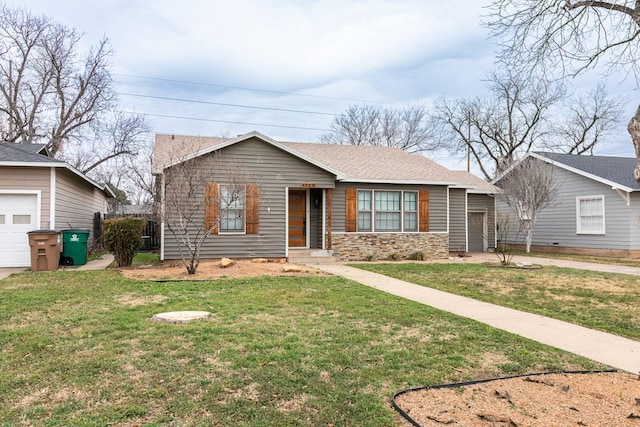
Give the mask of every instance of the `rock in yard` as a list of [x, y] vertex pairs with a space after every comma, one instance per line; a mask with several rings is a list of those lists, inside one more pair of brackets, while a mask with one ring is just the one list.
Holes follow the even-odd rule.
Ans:
[[256, 259], [252, 259], [252, 263], [268, 263], [268, 259], [264, 258], [254, 258]]
[[283, 272], [301, 272], [301, 267], [297, 265], [293, 265], [287, 264], [283, 266]]
[[222, 268], [226, 268], [234, 265], [235, 263], [234, 261], [228, 258], [222, 258], [220, 262], [220, 267]]
[[184, 323], [188, 323], [195, 320], [205, 319], [209, 317], [211, 313], [204, 311], [181, 311], [177, 312], [169, 312], [161, 313], [154, 315], [151, 319], [152, 321], [179, 324]]

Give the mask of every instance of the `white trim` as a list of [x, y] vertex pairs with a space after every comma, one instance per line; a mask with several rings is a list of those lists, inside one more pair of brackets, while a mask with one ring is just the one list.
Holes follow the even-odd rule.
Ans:
[[624, 200], [627, 206], [630, 206], [630, 192], [626, 192], [619, 188], [613, 187], [612, 186], [612, 190], [616, 191], [620, 197]]
[[285, 257], [288, 258], [289, 256], [289, 187], [284, 187], [285, 195], [285, 243]]
[[[605, 195], [593, 195], [591, 196], [576, 196], [576, 234], [583, 235], [606, 235], [606, 225], [605, 210], [606, 206], [605, 201]], [[602, 231], [583, 231], [581, 226], [580, 203], [581, 200], [589, 200], [592, 199], [600, 199], [602, 206]]]
[[108, 193], [111, 197], [116, 198], [115, 194], [108, 186], [100, 184], [90, 178], [74, 167], [62, 161], [48, 162], [27, 162], [13, 161], [11, 162], [0, 162], [0, 167], [24, 167], [57, 168], [64, 168], [70, 171], [101, 191]]
[[412, 180], [381, 179], [350, 178], [348, 179], [339, 179], [337, 180], [343, 183], [355, 183], [378, 184], [383, 184], [406, 185], [423, 185], [446, 186], [456, 186], [457, 183], [450, 181], [434, 181]]
[[326, 205], [327, 191], [326, 189], [322, 189], [322, 224], [321, 249], [326, 250], [326, 240], [327, 234], [326, 225], [326, 212], [327, 214]]
[[57, 186], [56, 177], [56, 171], [54, 167], [50, 167], [50, 187], [49, 194], [50, 198], [49, 217], [49, 229], [56, 229], [56, 218], [55, 214], [56, 208], [56, 190]]
[[163, 173], [160, 177], [160, 184], [159, 182], [160, 189], [159, 193], [160, 201], [160, 226], [161, 230], [160, 247], [160, 260], [163, 261], [165, 260], [165, 195], [165, 176]]
[[466, 190], [464, 200], [465, 205], [464, 209], [465, 215], [465, 252], [469, 252], [469, 228], [468, 219], [470, 211], [469, 212], [468, 205], [468, 195]]
[[[403, 190], [383, 188], [379, 189], [361, 188], [356, 188], [356, 232], [365, 233], [400, 233], [404, 234], [415, 233], [420, 233], [420, 212], [419, 189], [411, 190]], [[400, 230], [381, 231], [375, 230], [375, 219], [376, 215], [375, 202], [375, 192], [400, 192], [400, 211], [382, 211], [385, 212], [399, 212], [400, 216]], [[366, 191], [371, 192], [371, 230], [367, 231], [362, 231], [358, 230], [358, 214], [360, 211], [358, 208], [358, 193], [361, 191]], [[404, 217], [405, 212], [416, 212], [416, 230], [405, 230]], [[416, 211], [405, 211], [404, 206], [405, 199], [404, 196], [407, 192], [416, 194]]]

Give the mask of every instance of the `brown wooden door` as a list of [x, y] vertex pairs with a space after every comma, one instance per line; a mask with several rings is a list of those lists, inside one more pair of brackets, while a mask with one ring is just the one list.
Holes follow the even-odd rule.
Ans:
[[289, 230], [288, 243], [289, 247], [306, 247], [306, 190], [289, 190], [289, 216], [288, 220], [289, 224]]

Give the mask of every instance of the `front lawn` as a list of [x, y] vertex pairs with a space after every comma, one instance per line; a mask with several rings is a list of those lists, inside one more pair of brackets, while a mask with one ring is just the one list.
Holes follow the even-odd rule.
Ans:
[[532, 270], [492, 267], [476, 264], [402, 263], [383, 264], [361, 264], [353, 266], [400, 279], [409, 282], [496, 304], [558, 319], [634, 339], [640, 339], [640, 278], [635, 276], [550, 267]]
[[[125, 279], [116, 271], [56, 271], [15, 275], [0, 282], [0, 425], [93, 426], [167, 426], [406, 426], [390, 406], [391, 394], [406, 387], [545, 370], [601, 368], [584, 359], [507, 333], [335, 277], [325, 278], [270, 277], [202, 282], [144, 282]], [[214, 314], [210, 319], [182, 325], [151, 322], [152, 314], [182, 310], [207, 310]]]

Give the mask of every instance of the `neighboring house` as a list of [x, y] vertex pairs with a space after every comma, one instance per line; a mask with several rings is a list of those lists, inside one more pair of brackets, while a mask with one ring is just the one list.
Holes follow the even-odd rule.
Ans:
[[37, 144], [20, 144], [8, 143], [0, 143], [0, 267], [22, 267], [30, 265], [30, 249], [27, 232], [40, 229], [56, 229], [82, 228], [92, 230], [94, 213], [105, 213], [108, 198], [113, 197], [113, 193], [104, 186], [95, 182], [66, 163], [49, 157], [43, 145]]
[[[156, 134], [153, 170], [158, 178], [162, 211], [168, 203], [162, 190], [175, 176], [176, 166], [186, 161], [197, 161], [193, 167], [211, 169], [211, 179], [198, 190], [202, 201], [202, 221], [217, 215], [234, 220], [221, 222], [207, 239], [200, 254], [202, 258], [243, 257], [287, 258], [298, 249], [325, 250], [341, 260], [387, 259], [391, 256], [406, 258], [419, 251], [428, 258], [449, 256], [449, 251], [486, 250], [494, 248], [494, 198], [497, 188], [466, 172], [452, 171], [422, 156], [409, 154], [399, 149], [383, 147], [279, 142], [256, 132], [234, 138], [212, 138]], [[205, 202], [205, 190], [223, 200], [230, 175], [223, 163], [216, 163], [216, 158], [231, 159], [235, 165], [242, 164], [251, 180], [245, 186], [245, 199], [235, 206], [233, 214], [218, 211], [224, 207]], [[162, 221], [161, 259], [180, 259], [178, 244], [167, 231], [166, 222], [172, 219], [164, 217]]]
[[[542, 210], [534, 227], [532, 243], [532, 250], [634, 257], [640, 257], [640, 185], [633, 179], [633, 171], [636, 164], [636, 158], [578, 155], [535, 152], [525, 157], [522, 162], [534, 157], [553, 166], [553, 179], [560, 184], [558, 196], [553, 206]], [[512, 222], [517, 220], [502, 203], [498, 203], [498, 211], [512, 215]], [[510, 236], [510, 243], [524, 244], [521, 236]]]

